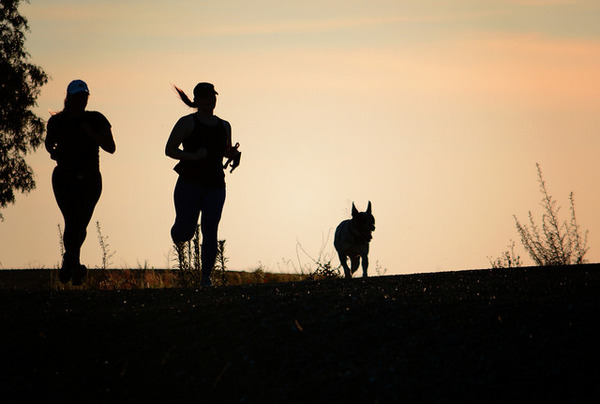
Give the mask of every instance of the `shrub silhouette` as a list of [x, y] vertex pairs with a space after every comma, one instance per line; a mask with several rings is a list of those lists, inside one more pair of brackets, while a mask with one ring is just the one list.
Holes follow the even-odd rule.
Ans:
[[543, 196], [541, 204], [546, 212], [542, 215], [541, 228], [535, 223], [531, 211], [529, 211], [529, 226], [520, 223], [516, 216], [514, 216], [516, 224], [523, 246], [538, 266], [549, 266], [581, 264], [585, 262], [584, 257], [588, 250], [587, 243], [587, 230], [582, 237], [576, 219], [573, 192], [569, 195], [571, 217], [569, 221], [560, 222], [558, 215], [560, 208], [549, 194], [547, 190], [540, 166], [536, 162], [540, 191]]

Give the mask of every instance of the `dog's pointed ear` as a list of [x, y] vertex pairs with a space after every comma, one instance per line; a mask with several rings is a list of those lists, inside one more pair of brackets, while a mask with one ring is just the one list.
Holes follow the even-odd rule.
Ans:
[[354, 201], [352, 204], [352, 215], [353, 217], [357, 215], [359, 214], [357, 213], [359, 213], [354, 204]]
[[371, 214], [371, 201], [369, 201], [368, 204], [367, 211], [365, 211], [369, 214]]

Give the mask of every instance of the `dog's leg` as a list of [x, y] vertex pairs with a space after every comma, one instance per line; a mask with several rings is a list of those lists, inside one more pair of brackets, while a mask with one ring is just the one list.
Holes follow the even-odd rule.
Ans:
[[344, 271], [345, 278], [351, 278], [352, 276], [350, 269], [348, 266], [347, 262], [347, 258], [344, 254], [340, 253], [338, 253], [339, 259]]
[[360, 264], [360, 256], [355, 256], [351, 257], [351, 271], [353, 275], [358, 269]]
[[368, 276], [367, 273], [369, 263], [368, 256], [369, 255], [365, 255], [363, 256], [362, 257], [362, 264], [363, 274], [362, 276], [366, 278]]

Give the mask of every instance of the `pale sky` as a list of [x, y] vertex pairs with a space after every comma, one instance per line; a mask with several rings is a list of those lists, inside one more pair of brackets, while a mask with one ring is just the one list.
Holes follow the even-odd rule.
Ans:
[[[164, 155], [165, 141], [178, 118], [192, 112], [173, 93], [171, 83], [191, 93], [196, 82], [211, 81], [219, 93], [216, 114], [232, 124], [234, 142], [241, 142], [242, 165], [227, 178], [227, 197], [218, 239], [225, 239], [231, 270], [293, 271], [290, 261], [298, 268], [297, 243], [315, 258], [322, 247], [327, 255], [333, 254], [333, 232], [339, 221], [349, 218], [352, 201], [363, 211], [371, 200], [376, 221], [370, 256], [372, 275], [378, 266], [386, 275], [485, 268], [514, 240], [525, 264], [533, 263], [521, 246], [512, 215], [525, 222], [530, 209], [539, 222], [542, 213], [535, 164], [540, 162], [549, 192], [561, 207], [561, 218], [568, 219], [568, 193], [574, 192], [579, 224], [589, 231], [589, 262], [600, 262], [600, 226], [598, 173], [600, 168], [600, 4], [595, 1], [525, 0], [503, 1], [461, 0], [360, 1], [356, 0], [232, 1], [33, 0], [19, 8], [30, 24], [26, 45], [33, 61], [52, 77], [38, 99], [37, 115], [49, 119], [49, 110], [61, 110], [67, 84], [73, 79], [84, 79], [92, 91], [87, 109], [100, 111], [111, 121], [118, 151], [113, 155], [100, 153], [104, 187], [82, 251], [82, 260], [91, 268], [101, 266], [101, 252], [94, 223], [98, 220], [113, 252], [112, 268], [165, 267], [174, 265], [169, 231], [174, 219], [172, 195], [177, 175], [172, 169], [176, 162]], [[51, 189], [51, 173], [55, 163], [42, 147], [27, 159], [36, 174], [37, 189], [2, 211], [5, 219], [0, 225], [0, 268], [52, 268], [60, 264], [58, 226], [64, 223]], [[300, 251], [301, 264], [310, 264], [310, 259]]]

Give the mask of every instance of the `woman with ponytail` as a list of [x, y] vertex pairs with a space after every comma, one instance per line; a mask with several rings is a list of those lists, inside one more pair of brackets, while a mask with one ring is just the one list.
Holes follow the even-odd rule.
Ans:
[[214, 115], [217, 93], [212, 84], [206, 82], [197, 84], [193, 91], [194, 99], [190, 100], [183, 90], [174, 87], [182, 101], [196, 111], [179, 119], [172, 130], [165, 148], [165, 154], [180, 162], [173, 168], [179, 175], [174, 192], [174, 200], [176, 215], [175, 222], [171, 230], [171, 236], [175, 244], [179, 245], [192, 239], [195, 233], [199, 218], [202, 236], [201, 262], [202, 266], [201, 286], [212, 286], [210, 276], [215, 263], [218, 245], [217, 232], [225, 200], [225, 177], [224, 170], [230, 161], [223, 165], [223, 158], [233, 160], [232, 171], [238, 166], [241, 154], [236, 147], [232, 147], [231, 136], [231, 127], [228, 122]]

